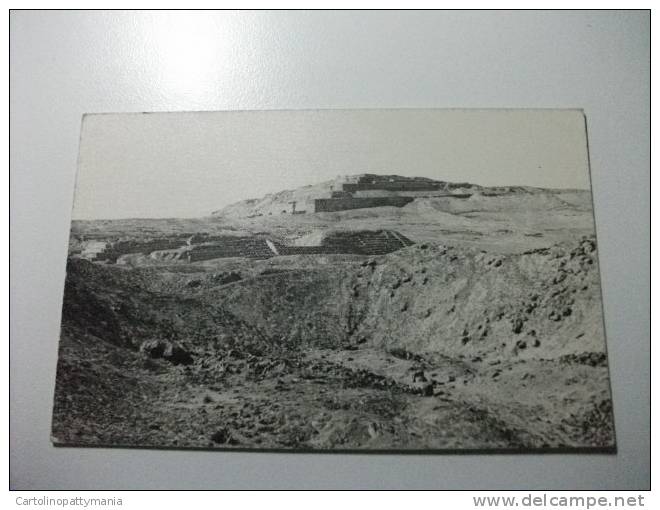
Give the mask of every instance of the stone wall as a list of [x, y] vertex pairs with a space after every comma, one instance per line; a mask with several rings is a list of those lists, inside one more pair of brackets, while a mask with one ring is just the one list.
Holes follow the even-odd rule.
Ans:
[[329, 233], [322, 241], [320, 246], [291, 246], [275, 243], [277, 251], [281, 255], [324, 254], [347, 254], [370, 255], [380, 255], [388, 253], [404, 248], [413, 244], [411, 240], [398, 232], [386, 230], [364, 231]]
[[214, 244], [204, 245], [196, 245], [188, 253], [188, 262], [194, 262], [218, 258], [239, 257], [258, 259], [266, 259], [272, 257], [274, 254], [268, 246], [265, 238], [242, 236], [244, 237], [225, 236], [216, 238]]
[[355, 209], [387, 206], [402, 207], [414, 200], [413, 197], [394, 196], [390, 197], [363, 197], [359, 198], [351, 197], [352, 198], [318, 199], [314, 199], [314, 212], [332, 212]]
[[352, 183], [342, 184], [342, 191], [347, 192], [352, 192], [364, 190], [376, 190], [399, 191], [436, 191], [445, 189], [444, 185], [439, 183], [416, 181], [396, 181], [392, 182], [388, 181], [382, 181], [373, 183], [369, 182]]

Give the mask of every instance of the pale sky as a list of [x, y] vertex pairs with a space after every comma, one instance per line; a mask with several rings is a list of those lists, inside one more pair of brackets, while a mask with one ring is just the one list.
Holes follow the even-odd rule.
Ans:
[[580, 110], [334, 110], [213, 112], [86, 115], [83, 120], [73, 219], [199, 217], [237, 201], [332, 179], [338, 175], [368, 173], [419, 176], [454, 182], [468, 182], [483, 185], [525, 185], [542, 187], [589, 189], [588, 160], [584, 117]]

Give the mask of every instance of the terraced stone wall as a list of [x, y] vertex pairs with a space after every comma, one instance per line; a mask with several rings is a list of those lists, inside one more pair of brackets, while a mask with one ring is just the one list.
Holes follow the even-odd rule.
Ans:
[[410, 181], [396, 181], [392, 182], [388, 181], [382, 181], [373, 183], [368, 182], [350, 183], [342, 184], [342, 191], [347, 192], [354, 192], [364, 190], [376, 190], [399, 191], [435, 191], [444, 189], [444, 185], [437, 183], [433, 183]]
[[270, 258], [274, 255], [263, 238], [251, 237], [239, 237], [227, 236], [222, 239], [217, 239], [216, 244], [195, 246], [189, 253], [189, 261], [193, 262], [218, 258], [239, 257], [262, 259]]
[[332, 212], [355, 209], [387, 206], [402, 207], [414, 200], [414, 197], [408, 197], [395, 196], [391, 197], [363, 197], [316, 199], [314, 201], [314, 212]]

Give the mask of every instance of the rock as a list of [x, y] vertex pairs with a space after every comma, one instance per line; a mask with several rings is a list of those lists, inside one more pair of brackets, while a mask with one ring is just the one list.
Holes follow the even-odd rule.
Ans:
[[418, 382], [426, 382], [428, 381], [423, 370], [419, 370], [413, 373], [413, 383]]
[[422, 395], [428, 397], [433, 396], [434, 390], [434, 386], [433, 382], [426, 382], [418, 381], [414, 382], [412, 386], [414, 393]]
[[556, 322], [561, 320], [561, 314], [557, 313], [556, 311], [552, 311], [549, 315], [549, 319], [554, 321]]
[[242, 280], [242, 276], [236, 272], [232, 271], [228, 273], [223, 273], [214, 275], [213, 280], [216, 283], [222, 285]]
[[527, 345], [527, 342], [524, 340], [518, 340], [516, 343], [516, 347], [521, 350], [526, 349]]
[[211, 440], [215, 443], [220, 444], [226, 444], [230, 442], [232, 438], [231, 437], [231, 433], [227, 429], [223, 428], [217, 431], [211, 436]]
[[553, 284], [557, 284], [560, 283], [565, 280], [566, 276], [566, 273], [562, 272], [553, 279]]
[[518, 334], [522, 331], [523, 325], [524, 324], [522, 320], [523, 319], [518, 318], [514, 320], [512, 329], [513, 333]]
[[147, 340], [142, 343], [139, 350], [152, 358], [161, 358], [176, 365], [189, 365], [193, 363], [193, 359], [191, 354], [177, 343], [166, 340]]

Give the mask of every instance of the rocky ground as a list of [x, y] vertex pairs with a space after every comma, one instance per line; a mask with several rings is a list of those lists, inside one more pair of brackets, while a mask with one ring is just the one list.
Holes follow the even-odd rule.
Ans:
[[[413, 450], [613, 448], [615, 444], [595, 238], [589, 203], [580, 193], [554, 195], [532, 206], [526, 193], [517, 203], [509, 197], [495, 202], [483, 197], [458, 211], [430, 201], [416, 201], [399, 211], [387, 208], [330, 214], [228, 219], [84, 222], [74, 224], [65, 288], [60, 349], [53, 417], [53, 440], [58, 445], [355, 450], [364, 449]], [[116, 263], [106, 259], [93, 262], [78, 258], [108, 241], [131, 244], [147, 238], [151, 250], [187, 241], [189, 235], [270, 234], [283, 242], [307, 241], [327, 230], [373, 228], [376, 222], [410, 237], [416, 244], [389, 254], [374, 256], [342, 254], [277, 256], [264, 260], [230, 258], [188, 263], [137, 253]]]

